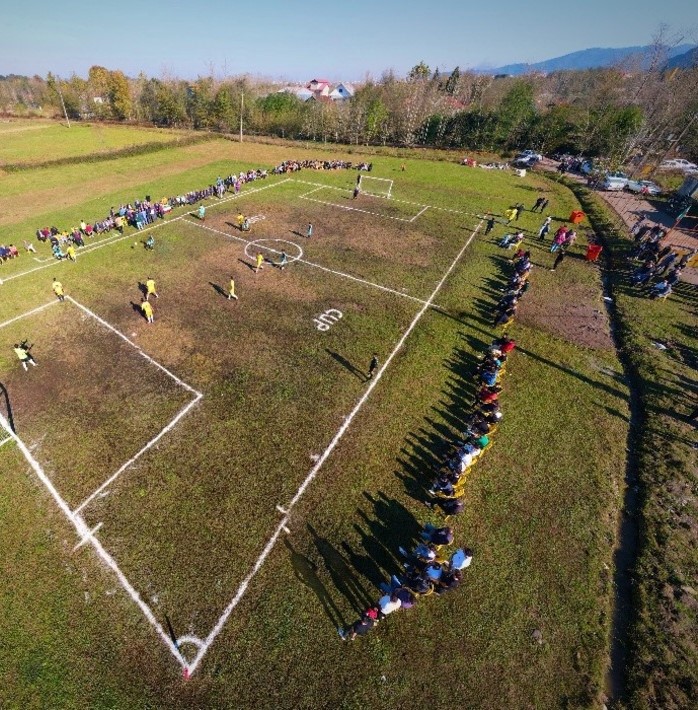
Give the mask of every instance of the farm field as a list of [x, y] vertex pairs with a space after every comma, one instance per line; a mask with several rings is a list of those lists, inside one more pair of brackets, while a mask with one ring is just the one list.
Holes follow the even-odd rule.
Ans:
[[[476, 557], [460, 589], [388, 618], [367, 638], [343, 645], [336, 632], [379, 596], [378, 584], [401, 570], [397, 546], [411, 546], [422, 523], [443, 519], [423, 505], [434, 468], [471, 407], [475, 361], [494, 335], [489, 312], [511, 267], [497, 243], [505, 228], [484, 237], [481, 216], [546, 193], [561, 220], [577, 205], [568, 191], [534, 174], [526, 180], [446, 163], [372, 156], [375, 176], [394, 180], [392, 200], [365, 194], [351, 200], [355, 171], [303, 171], [245, 185], [240, 196], [208, 200], [205, 222], [180, 208], [154, 228], [155, 250], [143, 250], [144, 233], [115, 234], [86, 244], [75, 264], [50, 262], [46, 244], [0, 267], [0, 379], [10, 391], [18, 431], [37, 467], [33, 470], [12, 440], [1, 447], [0, 528], [8, 546], [0, 570], [9, 583], [0, 590], [0, 667], [7, 668], [6, 701], [10, 707], [72, 706], [111, 707], [445, 707], [457, 696], [462, 707], [586, 707], [599, 699], [606, 660], [613, 546], [625, 459], [628, 393], [610, 340], [595, 272], [579, 258], [580, 246], [553, 275], [547, 248], [529, 239], [535, 265], [528, 294], [512, 333], [520, 343], [507, 368], [503, 401], [505, 416], [493, 443], [467, 479], [465, 512], [449, 523]], [[205, 186], [219, 175], [305, 156], [305, 150], [221, 141], [91, 165], [44, 169], [7, 177], [22, 206], [4, 217], [0, 238], [30, 239], [38, 226], [101, 218], [114, 205], [147, 195], [170, 195]], [[145, 278], [156, 278], [155, 322], [149, 326], [136, 310]], [[10, 345], [28, 336], [40, 366], [24, 373]], [[44, 472], [73, 517], [62, 513], [35, 470]], [[380, 375], [369, 382], [364, 374], [373, 351], [380, 357]], [[50, 284], [59, 277], [69, 298], [54, 303]], [[236, 228], [238, 211], [255, 218], [248, 234]], [[519, 226], [535, 231], [541, 217], [525, 211]], [[319, 315], [340, 312], [326, 331], [317, 329]], [[224, 297], [232, 274], [240, 301]], [[275, 265], [283, 249], [291, 261], [283, 271]], [[257, 274], [252, 267], [257, 252], [268, 260]], [[360, 161], [359, 153], [326, 154]], [[128, 587], [105, 561], [115, 562]]]
[[23, 121], [15, 119], [10, 122], [0, 124], [0, 171], [4, 164], [20, 163], [24, 164], [92, 154], [104, 153], [139, 144], [172, 141], [186, 132], [167, 129], [150, 129], [75, 123], [69, 129], [63, 123], [28, 120]]

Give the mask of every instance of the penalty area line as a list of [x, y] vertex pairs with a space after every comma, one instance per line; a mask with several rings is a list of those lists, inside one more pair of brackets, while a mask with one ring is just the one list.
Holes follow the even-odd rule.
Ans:
[[186, 414], [200, 401], [203, 395], [199, 394], [177, 413], [177, 414], [158, 434], [149, 441], [130, 459], [125, 463], [74, 509], [73, 513], [77, 514], [87, 506], [115, 481], [128, 468], [132, 465], [145, 453], [149, 450], [166, 434], [173, 429]]
[[430, 307], [446, 280], [460, 260], [482, 225], [482, 219], [478, 224], [439, 281], [429, 297], [403, 334], [382, 366], [371, 380], [366, 390], [306, 477], [289, 503], [281, 508], [287, 512], [279, 524], [250, 572], [240, 585], [234, 597], [225, 609], [193, 660], [187, 668], [190, 673], [194, 672], [201, 662], [204, 656], [224, 627], [228, 619], [244, 595], [250, 583], [264, 563], [274, 547], [281, 533], [288, 529], [288, 518], [293, 508], [299, 501], [343, 436], [377, 385], [386, 369], [403, 346], [406, 340]]
[[186, 668], [187, 664], [179, 650], [159, 623], [150, 608], [142, 599], [118, 566], [112, 556], [106, 551], [97, 538], [92, 535], [90, 530], [81, 516], [72, 514], [67, 503], [58, 492], [38, 462], [33, 456], [24, 442], [10, 429], [8, 420], [0, 413], [0, 425], [17, 445], [27, 462], [73, 527], [81, 540], [86, 538], [104, 564], [114, 573], [124, 590], [141, 611], [171, 653], [182, 667]]
[[142, 348], [131, 340], [124, 334], [88, 308], [68, 295], [65, 298], [119, 337], [133, 347], [141, 356], [166, 374], [179, 385], [198, 398], [203, 397], [202, 393], [193, 388], [142, 350]]

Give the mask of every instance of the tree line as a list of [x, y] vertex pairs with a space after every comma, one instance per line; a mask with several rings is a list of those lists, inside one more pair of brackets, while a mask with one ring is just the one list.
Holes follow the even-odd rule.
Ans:
[[659, 46], [656, 61], [642, 67], [626, 65], [605, 69], [498, 77], [454, 69], [444, 75], [420, 61], [404, 78], [387, 71], [378, 79], [365, 81], [348, 102], [302, 101], [292, 92], [278, 92], [278, 87], [243, 76], [224, 79], [203, 76], [192, 82], [170, 77], [128, 77], [121, 71], [92, 66], [87, 77], [0, 77], [0, 111], [19, 115], [35, 112], [58, 114], [64, 105], [69, 118], [81, 120], [135, 121], [159, 126], [235, 132], [242, 121], [246, 132], [318, 141], [370, 145], [426, 146], [500, 152], [525, 148], [604, 157], [617, 165], [635, 156], [660, 158], [679, 148], [684, 156], [698, 159], [698, 130], [687, 130], [698, 114], [698, 69], [665, 71]]

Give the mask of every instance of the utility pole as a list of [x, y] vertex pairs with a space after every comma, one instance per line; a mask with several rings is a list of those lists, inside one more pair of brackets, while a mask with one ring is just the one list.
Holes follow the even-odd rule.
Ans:
[[239, 139], [242, 144], [243, 141], [243, 122], [244, 100], [244, 91], [241, 91], [241, 99], [240, 118]]
[[67, 113], [62, 93], [60, 86], [60, 78], [58, 75], [56, 78], [56, 86], [61, 102], [68, 128], [72, 127], [71, 126]]

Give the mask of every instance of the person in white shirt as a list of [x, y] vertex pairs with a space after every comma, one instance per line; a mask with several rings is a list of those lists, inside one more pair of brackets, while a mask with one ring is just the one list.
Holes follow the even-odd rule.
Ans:
[[380, 598], [378, 602], [379, 610], [381, 618], [383, 618], [401, 608], [402, 604], [398, 596], [394, 592], [391, 594], [387, 594]]

